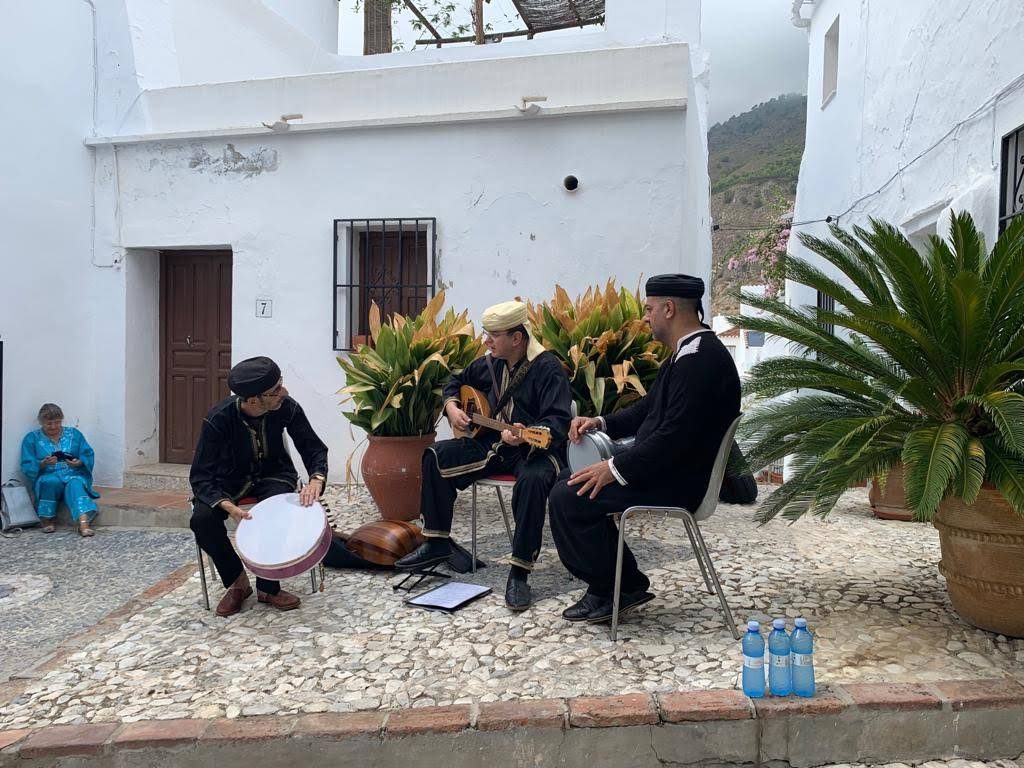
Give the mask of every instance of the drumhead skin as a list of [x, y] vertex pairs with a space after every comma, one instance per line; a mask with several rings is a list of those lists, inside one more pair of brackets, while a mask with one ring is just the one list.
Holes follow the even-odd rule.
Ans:
[[301, 506], [297, 492], [270, 497], [250, 509], [251, 519], [240, 520], [236, 533], [236, 548], [241, 559], [253, 573], [264, 578], [279, 580], [300, 574], [311, 569], [323, 559], [331, 542], [330, 528], [323, 508], [318, 501], [307, 507]]
[[612, 457], [611, 450], [611, 441], [605, 433], [600, 431], [592, 431], [583, 434], [579, 443], [569, 443], [567, 451], [570, 468], [574, 473], [594, 464]]

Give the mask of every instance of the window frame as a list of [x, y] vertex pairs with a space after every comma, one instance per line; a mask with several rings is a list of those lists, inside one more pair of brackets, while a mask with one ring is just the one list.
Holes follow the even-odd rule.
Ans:
[[826, 108], [834, 99], [838, 91], [840, 47], [840, 15], [836, 17], [823, 37], [822, 99], [821, 104], [821, 109]]
[[[437, 217], [412, 216], [408, 217], [364, 217], [332, 220], [333, 254], [333, 291], [332, 300], [333, 332], [332, 349], [336, 352], [351, 352], [358, 348], [354, 343], [358, 326], [355, 320], [359, 309], [357, 295], [366, 288], [419, 289], [426, 289], [428, 302], [436, 295], [437, 277]], [[399, 232], [398, 246], [399, 258], [398, 282], [375, 284], [366, 283], [353, 265], [358, 257], [357, 234], [364, 234]], [[416, 237], [421, 231], [426, 233], [427, 260], [427, 275], [424, 283], [401, 283], [403, 262], [402, 237], [405, 232]]]
[[[1002, 137], [1001, 162], [999, 172], [999, 185], [1000, 189], [998, 215], [998, 233], [1002, 234], [1011, 221], [1020, 216], [1024, 216], [1024, 124]], [[1013, 143], [1013, 156], [1011, 163], [1010, 144]]]

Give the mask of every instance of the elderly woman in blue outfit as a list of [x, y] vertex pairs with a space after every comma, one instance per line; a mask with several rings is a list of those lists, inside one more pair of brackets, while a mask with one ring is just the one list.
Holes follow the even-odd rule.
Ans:
[[38, 416], [40, 428], [27, 434], [23, 440], [21, 451], [21, 467], [24, 474], [34, 485], [38, 516], [42, 519], [44, 532], [53, 533], [58, 503], [64, 500], [83, 538], [94, 534], [90, 524], [97, 512], [95, 501], [99, 496], [92, 487], [92, 471], [95, 459], [94, 451], [78, 428], [63, 426], [64, 414], [59, 406], [48, 402], [41, 407]]

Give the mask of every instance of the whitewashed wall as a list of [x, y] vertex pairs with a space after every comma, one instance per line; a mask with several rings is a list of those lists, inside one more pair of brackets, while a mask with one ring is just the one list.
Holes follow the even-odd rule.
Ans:
[[[331, 221], [336, 218], [437, 217], [438, 275], [452, 305], [478, 318], [485, 306], [519, 295], [536, 301], [550, 297], [557, 282], [573, 293], [613, 275], [630, 287], [643, 276], [662, 271], [707, 272], [707, 265], [688, 252], [685, 242], [695, 224], [686, 185], [684, 113], [668, 112], [647, 115], [611, 116], [277, 137], [232, 142], [233, 149], [245, 157], [274, 157], [273, 168], [252, 175], [192, 163], [198, 151], [216, 159], [226, 150], [224, 141], [129, 146], [117, 149], [123, 244], [136, 261], [146, 263], [141, 249], [228, 245], [234, 253], [232, 354], [235, 359], [266, 353], [281, 362], [287, 384], [330, 445], [335, 479], [353, 445], [335, 393], [345, 382], [331, 347], [333, 291]], [[154, 327], [142, 313], [125, 326], [127, 347], [144, 352], [156, 343]], [[273, 319], [255, 318], [256, 297], [274, 299]], [[561, 183], [570, 172], [581, 180], [579, 191], [569, 194]], [[125, 367], [135, 372], [147, 370], [128, 357]], [[146, 429], [130, 425], [129, 435], [146, 435]], [[110, 347], [126, 346], [112, 335]]]
[[[58, 401], [97, 447], [97, 481], [119, 486], [125, 466], [157, 460], [158, 250], [177, 247], [230, 247], [234, 252], [233, 358], [265, 353], [280, 358], [290, 387], [331, 445], [335, 479], [352, 444], [335, 392], [344, 382], [331, 348], [331, 221], [335, 218], [421, 215], [438, 217], [438, 271], [453, 304], [473, 311], [514, 295], [543, 300], [558, 281], [572, 291], [614, 275], [627, 284], [658, 271], [709, 272], [706, 140], [706, 62], [698, 48], [700, 2], [608, 0], [608, 27], [578, 36], [362, 58], [328, 54], [330, 31], [316, 36], [320, 0], [296, 5], [269, 0], [149, 3], [142, 0], [56, 0], [49, 4], [6, 3], [0, 25], [0, 89], [10, 116], [1, 123], [3, 185], [0, 189], [0, 328], [6, 351], [2, 477], [12, 476], [18, 447], [42, 400]], [[474, 109], [509, 111], [517, 98], [532, 92], [537, 71], [562, 116], [533, 119], [491, 113], [483, 123], [460, 118]], [[257, 126], [287, 111], [305, 112], [305, 121], [338, 122], [357, 114], [370, 121], [364, 128], [321, 126], [309, 133], [246, 135], [238, 126]], [[376, 87], [346, 103], [314, 72], [360, 70]], [[441, 77], [467, 78], [465, 86], [417, 108], [416, 89], [425, 82], [411, 65]], [[529, 56], [582, 53], [584, 67], [530, 68]], [[275, 298], [273, 319], [254, 318], [255, 297]], [[570, 172], [582, 182], [572, 195], [560, 183]], [[244, 160], [241, 166], [223, 162], [228, 146]], [[311, 98], [293, 111], [287, 101], [297, 93]], [[591, 67], [586, 51], [608, 60]], [[194, 131], [188, 138], [166, 136], [177, 129]], [[232, 86], [223, 80], [267, 77]], [[412, 125], [397, 126], [395, 115], [411, 118]], [[510, 78], [496, 60], [512, 62]], [[224, 112], [226, 93], [238, 96]]]
[[[1001, 137], [1024, 123], [1024, 88], [998, 95], [1024, 73], [1024, 15], [1019, 0], [979, 0], [968, 5], [960, 0], [820, 0], [804, 10], [805, 17], [813, 10], [809, 36], [807, 139], [797, 194], [795, 221], [804, 221], [852, 210], [841, 218], [842, 227], [865, 222], [869, 216], [881, 217], [903, 227], [909, 235], [946, 231], [950, 210], [969, 210], [992, 242], [996, 235]], [[822, 108], [823, 38], [836, 17], [840, 17], [839, 83], [835, 98]], [[814, 293], [789, 285], [786, 292], [796, 304], [814, 304]], [[827, 233], [824, 224], [796, 228], [802, 232]], [[805, 253], [793, 237], [791, 252]]]

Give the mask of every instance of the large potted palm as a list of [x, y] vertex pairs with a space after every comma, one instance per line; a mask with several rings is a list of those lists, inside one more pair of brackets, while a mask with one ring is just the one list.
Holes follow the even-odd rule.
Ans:
[[442, 389], [447, 377], [463, 368], [484, 351], [465, 312], [457, 314], [451, 309], [438, 319], [445, 300], [444, 292], [439, 292], [418, 316], [411, 318], [396, 314], [382, 322], [378, 306], [373, 302], [369, 313], [370, 341], [348, 355], [337, 358], [346, 375], [346, 385], [340, 391], [353, 406], [343, 416], [368, 434], [368, 444], [360, 466], [362, 478], [384, 519], [412, 520], [419, 516], [422, 453], [433, 441], [442, 406]]
[[746, 301], [771, 313], [762, 318], [734, 317], [735, 324], [788, 339], [802, 354], [769, 359], [755, 366], [746, 385], [751, 392], [771, 399], [748, 416], [742, 429], [753, 446], [750, 462], [757, 467], [790, 456], [790, 478], [762, 503], [761, 519], [829, 513], [847, 487], [902, 465], [907, 504], [918, 520], [930, 520], [940, 532], [941, 570], [954, 607], [964, 619], [978, 627], [1012, 636], [1024, 636], [1024, 391], [1024, 217], [1009, 226], [989, 253], [970, 216], [953, 216], [947, 241], [934, 237], [920, 252], [894, 227], [879, 221], [849, 233], [833, 225], [830, 239], [801, 236], [801, 242], [830, 266], [827, 272], [796, 256], [787, 261], [788, 278], [834, 300], [835, 309], [790, 307], [777, 300], [748, 297]]

